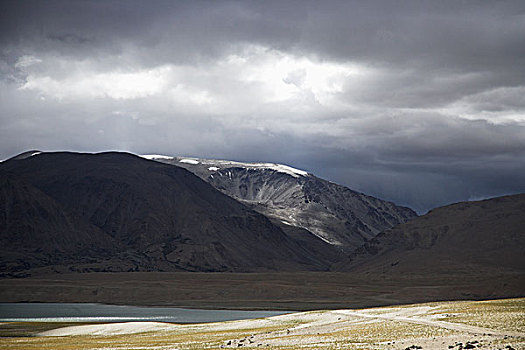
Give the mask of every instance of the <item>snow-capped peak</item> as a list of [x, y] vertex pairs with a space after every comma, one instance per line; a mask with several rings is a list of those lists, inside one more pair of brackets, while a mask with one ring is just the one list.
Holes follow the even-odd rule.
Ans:
[[176, 157], [161, 155], [150, 154], [148, 155], [141, 155], [141, 157], [151, 160], [170, 161], [174, 163], [181, 163], [193, 165], [201, 165], [206, 167], [209, 172], [216, 172], [221, 169], [235, 167], [250, 169], [268, 169], [287, 174], [294, 177], [307, 176], [308, 172], [303, 170], [297, 169], [287, 165], [272, 163], [249, 163], [226, 160], [220, 160], [204, 159], [189, 157]]

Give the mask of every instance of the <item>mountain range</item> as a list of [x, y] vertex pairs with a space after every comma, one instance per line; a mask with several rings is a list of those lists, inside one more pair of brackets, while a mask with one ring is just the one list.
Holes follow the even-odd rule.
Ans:
[[241, 272], [272, 271], [339, 271], [360, 274], [408, 274], [493, 272], [504, 271], [523, 273], [525, 264], [522, 252], [525, 245], [525, 195], [515, 195], [474, 202], [465, 202], [435, 209], [419, 217], [410, 209], [363, 194], [319, 178], [307, 172], [283, 165], [270, 163], [252, 163], [150, 155], [140, 157], [129, 153], [109, 152], [95, 154], [30, 151], [0, 163], [0, 270], [3, 277], [42, 273], [134, 271], [227, 271]]

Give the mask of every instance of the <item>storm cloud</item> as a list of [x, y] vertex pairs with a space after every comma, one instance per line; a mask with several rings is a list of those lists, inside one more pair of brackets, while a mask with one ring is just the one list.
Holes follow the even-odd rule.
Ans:
[[239, 160], [278, 162], [301, 168], [354, 189], [423, 211], [451, 202], [525, 192], [525, 7], [522, 1], [478, 2], [474, 1], [138, 1], [2, 1], [0, 7], [0, 157], [4, 159], [28, 149], [90, 151], [113, 150]]

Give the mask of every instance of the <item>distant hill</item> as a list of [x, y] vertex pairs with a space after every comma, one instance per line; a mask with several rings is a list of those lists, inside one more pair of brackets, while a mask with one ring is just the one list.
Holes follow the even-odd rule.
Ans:
[[0, 269], [5, 273], [42, 269], [47, 271], [218, 271], [301, 270], [326, 270], [337, 255], [328, 244], [314, 237], [300, 240], [293, 238], [293, 232], [287, 234], [265, 217], [220, 192], [185, 169], [144, 159], [131, 154], [111, 152], [96, 154], [86, 154], [62, 152], [46, 153], [32, 151], [0, 163]]
[[303, 233], [310, 233], [335, 246], [344, 251], [351, 251], [384, 230], [416, 217], [416, 213], [410, 209], [354, 191], [346, 187], [319, 178], [310, 173], [281, 164], [267, 163], [244, 163], [232, 161], [150, 155], [145, 155], [146, 158], [183, 167], [194, 173], [224, 193], [242, 202], [270, 218], [286, 230], [291, 227], [303, 229]]
[[354, 252], [349, 260], [338, 265], [337, 269], [355, 272], [374, 273], [431, 275], [435, 273], [476, 275], [487, 272], [496, 273], [503, 271], [525, 273], [525, 193], [472, 202], [463, 202], [435, 209], [424, 215], [379, 234]]

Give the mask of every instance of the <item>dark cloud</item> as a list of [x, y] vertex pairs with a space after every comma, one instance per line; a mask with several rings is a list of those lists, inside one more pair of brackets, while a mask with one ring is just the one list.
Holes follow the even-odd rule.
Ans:
[[114, 149], [143, 153], [160, 153], [254, 161], [272, 161], [290, 164], [368, 193], [422, 210], [450, 202], [525, 191], [525, 93], [525, 35], [525, 7], [522, 1], [479, 2], [473, 1], [172, 1], [4, 1], [0, 3], [0, 155], [3, 159], [28, 149], [95, 151]]

